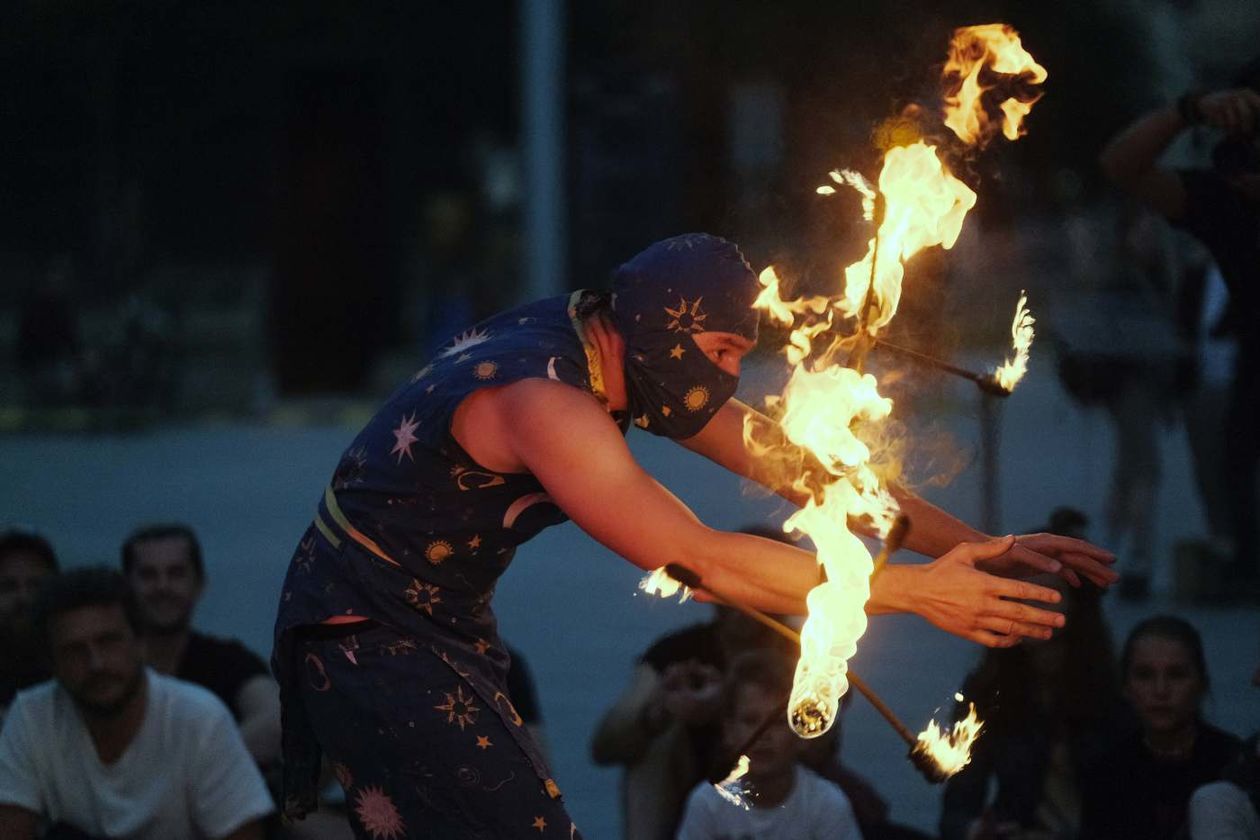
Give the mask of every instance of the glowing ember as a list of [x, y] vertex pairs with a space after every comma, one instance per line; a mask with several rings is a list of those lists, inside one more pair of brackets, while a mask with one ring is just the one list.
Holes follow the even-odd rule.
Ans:
[[1021, 291], [1012, 325], [1011, 331], [1014, 356], [1010, 358], [994, 372], [994, 378], [1005, 391], [1012, 391], [1026, 373], [1030, 348], [1034, 335], [1034, 326], [1035, 321], [1027, 307], [1027, 294]]
[[668, 575], [664, 566], [656, 569], [641, 579], [638, 585], [639, 589], [649, 595], [657, 595], [662, 598], [669, 598], [681, 592], [679, 599], [680, 603], [684, 602], [692, 596], [692, 590]]
[[750, 809], [745, 799], [746, 792], [740, 780], [748, 773], [750, 762], [747, 755], [741, 755], [736, 766], [722, 782], [713, 786], [717, 793], [724, 799], [732, 804], [747, 810]]
[[[993, 79], [994, 74], [1007, 77], [1006, 82], [1015, 81], [1015, 85], [1002, 84], [1013, 92], [999, 104], [1003, 115], [1001, 131], [1008, 140], [1016, 140], [1024, 130], [1022, 121], [1042, 94], [1029, 89], [1034, 85], [1039, 85], [1047, 79], [1047, 73], [1022, 46], [1018, 34], [1007, 24], [990, 24], [956, 29], [943, 72], [947, 87], [944, 103], [944, 122], [965, 144], [983, 146], [996, 132], [998, 125], [990, 120], [982, 97], [985, 92], [998, 86], [1000, 80]], [[981, 79], [982, 71], [987, 69], [986, 79]]]
[[[845, 170], [834, 170], [828, 174], [835, 183], [849, 185], [862, 196], [863, 218], [867, 221], [873, 221], [876, 196], [874, 189], [862, 174], [853, 170], [843, 169]], [[824, 185], [817, 188], [816, 192], [822, 195], [831, 195], [835, 193], [835, 189], [829, 185]]]
[[[969, 763], [971, 746], [980, 733], [984, 723], [979, 720], [973, 703], [968, 703], [969, 711], [965, 718], [956, 722], [948, 733], [942, 731], [935, 720], [930, 721], [924, 731], [919, 734], [915, 751], [925, 753], [935, 762], [936, 767], [945, 778], [955, 774]], [[960, 703], [964, 699], [961, 695], [954, 695]]]

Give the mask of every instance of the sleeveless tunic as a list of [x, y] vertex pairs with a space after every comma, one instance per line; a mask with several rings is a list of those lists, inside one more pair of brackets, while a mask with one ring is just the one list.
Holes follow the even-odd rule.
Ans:
[[[300, 704], [295, 702], [297, 681], [311, 664], [297, 661], [301, 636], [330, 618], [349, 615], [372, 619], [427, 648], [480, 700], [479, 709], [497, 713], [554, 797], [559, 795], [546, 764], [507, 695], [506, 677], [509, 661], [490, 603], [497, 580], [512, 560], [516, 547], [547, 527], [568, 519], [531, 474], [502, 474], [485, 469], [465, 452], [450, 432], [451, 417], [461, 401], [476, 390], [531, 378], [550, 378], [604, 398], [597, 352], [583, 337], [576, 310], [587, 291], [546, 299], [492, 317], [457, 337], [390, 397], [345, 451], [319, 504], [317, 515], [293, 555], [283, 587], [276, 626], [273, 664], [282, 688], [286, 807], [299, 813], [313, 805], [320, 750]], [[616, 418], [624, 433], [628, 421]]]

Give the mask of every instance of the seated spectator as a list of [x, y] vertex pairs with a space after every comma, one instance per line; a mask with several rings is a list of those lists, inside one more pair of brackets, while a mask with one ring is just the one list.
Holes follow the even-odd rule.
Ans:
[[802, 764], [826, 780], [838, 786], [850, 803], [863, 840], [929, 840], [929, 836], [918, 831], [892, 822], [889, 818], [889, 804], [869, 781], [843, 763], [841, 756], [843, 740], [843, 714], [853, 702], [854, 691], [851, 687], [843, 697], [841, 703], [841, 716], [826, 733], [819, 737], [803, 741], [799, 758]]
[[862, 840], [850, 803], [840, 789], [800, 764], [798, 758], [805, 744], [786, 723], [786, 705], [792, 687], [794, 663], [770, 651], [753, 651], [740, 655], [732, 662], [724, 684], [722, 742], [725, 754], [734, 755], [770, 714], [779, 714], [783, 720], [770, 726], [745, 752], [749, 759], [749, 768], [742, 780], [744, 807], [725, 799], [712, 784], [702, 780], [688, 796], [677, 840], [759, 840], [763, 838], [791, 838], [795, 840]]
[[798, 650], [767, 629], [731, 609], [715, 605], [714, 620], [688, 627], [659, 639], [641, 658], [628, 687], [600, 721], [591, 743], [593, 761], [600, 765], [620, 764], [625, 768], [622, 780], [623, 837], [627, 840], [672, 840], [689, 790], [708, 773], [721, 732], [715, 721], [720, 713], [722, 674], [730, 657], [742, 650], [769, 646], [794, 665]]
[[221, 699], [233, 713], [249, 751], [259, 765], [266, 768], [278, 760], [280, 749], [280, 711], [278, 689], [263, 660], [237, 641], [217, 638], [191, 630], [192, 614], [206, 582], [200, 546], [193, 531], [183, 524], [149, 526], [132, 533], [122, 547], [122, 570], [137, 597], [147, 664], [158, 671], [205, 687]]
[[[1254, 734], [1244, 743], [1240, 756], [1223, 772], [1221, 781], [1212, 782], [1199, 788], [1192, 796], [1189, 808], [1190, 840], [1260, 840], [1260, 735]], [[1260, 688], [1260, 668], [1252, 676], [1252, 685]]]
[[263, 837], [261, 820], [274, 810], [260, 774], [222, 702], [204, 689], [157, 674], [144, 666], [133, 596], [119, 574], [102, 568], [77, 569], [53, 580], [41, 593], [35, 609], [35, 626], [50, 653], [54, 679], [19, 693], [0, 733], [0, 836], [8, 840], [33, 840], [42, 821], [54, 826], [49, 836], [154, 840], [201, 837], [252, 840]]
[[1185, 831], [1189, 798], [1195, 789], [1216, 779], [1239, 752], [1239, 739], [1205, 723], [1200, 704], [1210, 685], [1200, 636], [1191, 624], [1174, 616], [1158, 616], [1142, 622], [1129, 634], [1121, 658], [1122, 691], [1139, 718], [1140, 730], [1124, 738], [1101, 757], [1085, 785], [1081, 837], [1086, 840], [1169, 840], [1180, 836]]
[[40, 641], [35, 637], [31, 621], [31, 607], [41, 583], [58, 572], [58, 564], [51, 545], [41, 536], [21, 530], [10, 530], [0, 535], [0, 722], [17, 691], [49, 678]]
[[996, 840], [1000, 838], [1037, 838], [1041, 840], [1075, 839], [1080, 827], [1084, 775], [1128, 722], [1115, 678], [1116, 668], [1098, 589], [1087, 584], [1080, 589], [1066, 588], [1062, 604], [1067, 618], [1065, 627], [1047, 641], [1027, 640], [1017, 647], [986, 649], [978, 669], [966, 679], [962, 692], [967, 702], [974, 702], [985, 729], [973, 746], [970, 764], [945, 783], [940, 828], [942, 840]]

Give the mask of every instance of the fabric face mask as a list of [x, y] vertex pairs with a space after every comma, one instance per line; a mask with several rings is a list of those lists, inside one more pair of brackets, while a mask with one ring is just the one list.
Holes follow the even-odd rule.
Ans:
[[734, 333], [756, 342], [758, 314], [751, 308], [758, 289], [755, 276], [735, 244], [708, 234], [689, 234], [656, 243], [619, 268], [614, 277], [613, 318], [625, 341], [625, 370], [627, 394], [632, 421], [649, 432], [673, 439], [691, 438], [705, 426], [720, 407], [735, 394], [739, 379], [715, 365], [694, 342], [691, 336], [708, 330]]

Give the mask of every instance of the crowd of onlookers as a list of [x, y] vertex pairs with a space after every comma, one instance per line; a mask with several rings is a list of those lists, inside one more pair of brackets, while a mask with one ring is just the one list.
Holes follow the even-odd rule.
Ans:
[[[1194, 625], [1174, 615], [1157, 615], [1140, 622], [1127, 636], [1117, 661], [1101, 605], [1105, 593], [1087, 584], [1078, 589], [1063, 587], [1067, 625], [1051, 639], [987, 651], [965, 682], [962, 694], [985, 723], [968, 765], [945, 784], [938, 830], [941, 840], [1228, 840], [1260, 837], [1260, 759], [1255, 735], [1245, 742], [1207, 723], [1200, 710], [1211, 685], [1202, 642]], [[784, 725], [771, 728], [752, 746], [741, 806], [732, 805], [709, 781], [721, 777], [750, 732], [773, 710], [784, 716], [797, 654], [782, 638], [732, 610], [718, 606], [713, 620], [663, 637], [641, 656], [629, 685], [602, 718], [590, 745], [597, 764], [622, 766], [623, 823], [626, 840], [717, 840], [721, 838], [925, 838], [925, 834], [888, 821], [888, 806], [871, 785], [843, 764], [840, 752], [842, 720], [822, 738], [802, 742]]]
[[[121, 546], [119, 569], [92, 567], [61, 571], [49, 541], [23, 530], [0, 533], [0, 836], [9, 839], [349, 837], [344, 799], [330, 773], [324, 810], [295, 825], [281, 826], [272, 793], [277, 787], [280, 734], [279, 693], [264, 661], [240, 643], [194, 631], [191, 619], [207, 578], [197, 538], [186, 525], [162, 525], [136, 530]], [[1255, 735], [1245, 742], [1207, 723], [1200, 710], [1211, 685], [1199, 632], [1183, 618], [1160, 614], [1138, 623], [1116, 657], [1101, 607], [1103, 591], [1063, 587], [1067, 626], [1048, 641], [988, 650], [963, 686], [985, 724], [968, 765], [945, 784], [939, 828], [941, 840], [1155, 840], [1260, 838], [1260, 756]], [[795, 645], [735, 610], [718, 606], [711, 620], [662, 637], [641, 656], [629, 684], [592, 734], [591, 751], [596, 764], [622, 766], [623, 831], [628, 840], [763, 838], [921, 840], [929, 835], [890, 821], [887, 801], [841, 759], [842, 720], [819, 739], [799, 740], [786, 725], [771, 726], [747, 748], [748, 773], [725, 793], [714, 785], [765, 718], [784, 714], [797, 656]], [[512, 692], [535, 728], [539, 717], [527, 670], [515, 665]]]

